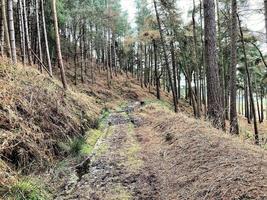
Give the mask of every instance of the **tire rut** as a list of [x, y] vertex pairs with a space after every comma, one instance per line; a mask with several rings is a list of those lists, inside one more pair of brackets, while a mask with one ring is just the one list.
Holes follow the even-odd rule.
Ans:
[[132, 103], [124, 107], [122, 111], [111, 113], [107, 120], [107, 126], [112, 129], [112, 134], [109, 134], [105, 139], [104, 143], [108, 144], [108, 148], [106, 152], [100, 156], [93, 159], [86, 174], [81, 177], [81, 178], [71, 190], [62, 191], [56, 199], [60, 200], [69, 199], [81, 199], [102, 200], [106, 199], [110, 200], [115, 199], [125, 199], [144, 200], [159, 199], [158, 184], [157, 177], [151, 170], [144, 166], [140, 155], [141, 151], [140, 142], [134, 130], [134, 126], [138, 126], [143, 121], [140, 119], [135, 117], [132, 114], [136, 108], [141, 105], [137, 103]]

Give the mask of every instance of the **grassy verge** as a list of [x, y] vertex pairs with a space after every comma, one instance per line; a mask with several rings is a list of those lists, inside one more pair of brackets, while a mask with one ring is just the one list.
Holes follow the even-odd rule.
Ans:
[[4, 195], [4, 198], [8, 200], [48, 200], [52, 199], [52, 197], [50, 193], [44, 185], [39, 181], [37, 182], [36, 180], [28, 179], [22, 179], [11, 186], [10, 190]]

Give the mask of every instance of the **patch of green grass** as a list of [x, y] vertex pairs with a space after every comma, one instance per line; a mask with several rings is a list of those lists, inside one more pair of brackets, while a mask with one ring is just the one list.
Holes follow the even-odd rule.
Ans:
[[13, 200], [11, 199], [18, 200], [48, 200], [52, 199], [51, 193], [50, 195], [42, 185], [42, 184], [38, 182], [34, 182], [33, 180], [27, 179], [23, 179], [25, 180], [21, 180], [12, 186], [8, 195], [8, 199]]
[[91, 129], [93, 130], [88, 131], [85, 137], [81, 137], [73, 139], [72, 139], [67, 143], [61, 143], [60, 146], [64, 151], [69, 153], [74, 156], [87, 156], [91, 154], [94, 148], [96, 143], [103, 133], [99, 130]]
[[60, 143], [59, 146], [62, 150], [74, 156], [78, 156], [86, 143], [86, 142], [85, 138], [81, 137], [77, 137], [79, 138], [70, 139], [69, 142], [65, 143]]
[[110, 110], [106, 108], [105, 108], [101, 111], [101, 115], [98, 121], [98, 129], [99, 129], [101, 130], [105, 128], [107, 119], [108, 118], [110, 114]]
[[90, 130], [87, 134], [86, 138], [86, 142], [83, 146], [81, 150], [81, 154], [84, 155], [90, 155], [94, 149], [95, 146], [97, 142], [103, 134], [103, 132], [99, 130]]
[[240, 134], [241, 138], [244, 138], [245, 140], [248, 139], [253, 139], [254, 136], [253, 133], [241, 127], [240, 130]]

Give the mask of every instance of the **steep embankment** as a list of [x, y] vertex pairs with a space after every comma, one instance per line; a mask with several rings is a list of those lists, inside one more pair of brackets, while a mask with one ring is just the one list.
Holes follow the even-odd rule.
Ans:
[[56, 157], [62, 156], [59, 144], [62, 141], [66, 141], [70, 138], [76, 137], [82, 134], [84, 130], [97, 125], [97, 119], [100, 112], [99, 108], [95, 103], [95, 99], [81, 93], [74, 92], [70, 90], [65, 93], [60, 86], [60, 83], [46, 76], [31, 68], [20, 66], [13, 66], [6, 61], [2, 60], [0, 67], [0, 191], [14, 182], [16, 182], [16, 173], [12, 172], [11, 168], [21, 170], [25, 173], [33, 171], [35, 167], [44, 168], [50, 165]]
[[70, 84], [70, 88], [66, 93], [62, 88], [60, 82], [43, 74], [31, 67], [18, 65], [14, 66], [6, 60], [1, 60], [0, 71], [0, 196], [4, 195], [7, 199], [7, 193], [19, 193], [23, 190], [31, 190], [36, 183], [32, 183], [27, 180], [20, 182], [21, 175], [29, 174], [46, 169], [55, 164], [60, 159], [69, 155], [78, 148], [84, 135], [86, 132], [99, 126], [99, 119], [101, 112], [113, 108], [127, 100], [142, 98], [153, 98], [153, 95], [148, 93], [140, 88], [134, 79], [119, 75], [112, 83], [112, 89], [108, 88], [105, 81], [105, 73], [103, 72], [94, 77], [94, 81], [93, 85], [89, 80], [83, 84], [76, 86]]

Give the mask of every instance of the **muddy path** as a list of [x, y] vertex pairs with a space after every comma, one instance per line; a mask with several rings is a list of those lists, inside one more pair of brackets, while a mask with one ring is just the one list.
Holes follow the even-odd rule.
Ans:
[[76, 171], [76, 176], [74, 181], [68, 180], [63, 189], [57, 193], [55, 199], [86, 199], [95, 200], [130, 199], [160, 199], [160, 185], [157, 179], [157, 175], [145, 162], [143, 153], [144, 153], [143, 140], [140, 134], [137, 130], [142, 123], [142, 119], [134, 114], [136, 110], [141, 107], [139, 102], [128, 103], [128, 104], [118, 111], [114, 111], [110, 113], [106, 120], [105, 134], [96, 144], [93, 155], [90, 158], [90, 163], [84, 171], [77, 175], [77, 168]]
[[[87, 199], [94, 200], [147, 200], [214, 199], [267, 199], [267, 163], [265, 158], [266, 152], [242, 144], [228, 136], [218, 136], [217, 130], [206, 128], [207, 124], [200, 125], [194, 120], [181, 115], [177, 115], [159, 106], [148, 105], [143, 108], [140, 103], [134, 102], [128, 104], [117, 111], [113, 111], [107, 116], [104, 127], [104, 133], [95, 146], [92, 155], [90, 155], [88, 165], [85, 165], [85, 169], [77, 172], [77, 166], [64, 173], [67, 178], [57, 192], [54, 199], [61, 200]], [[214, 134], [209, 132], [213, 130]]]

